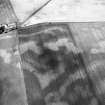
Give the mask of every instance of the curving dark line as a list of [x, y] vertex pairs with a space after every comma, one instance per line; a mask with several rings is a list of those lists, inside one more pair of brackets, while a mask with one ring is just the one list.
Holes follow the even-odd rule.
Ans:
[[[86, 55], [86, 54], [85, 50], [83, 54], [79, 54], [78, 58], [79, 56], [79, 61], [83, 67], [85, 72], [87, 76], [88, 84], [89, 82], [89, 87], [94, 96], [97, 100], [98, 101], [98, 105], [103, 105], [102, 101], [100, 99], [97, 95], [95, 85], [94, 87], [93, 81], [92, 81], [87, 69], [86, 64], [85, 65], [86, 61], [84, 59]], [[78, 47], [78, 46], [74, 37], [71, 31], [71, 28], [69, 26], [69, 32], [72, 34], [70, 34], [75, 46]]]

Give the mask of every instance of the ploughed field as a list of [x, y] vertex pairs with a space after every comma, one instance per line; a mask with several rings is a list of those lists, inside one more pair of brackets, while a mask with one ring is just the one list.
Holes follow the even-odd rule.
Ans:
[[[30, 105], [36, 105], [34, 104], [41, 105], [104, 105], [104, 92], [105, 88], [104, 83], [104, 72], [105, 68], [104, 63], [105, 62], [104, 57], [105, 59], [104, 50], [104, 35], [101, 36], [101, 38], [96, 38], [95, 34], [99, 29], [100, 24], [92, 23], [91, 24], [85, 23], [78, 24], [72, 23], [42, 23], [44, 24], [40, 24], [33, 26], [29, 26], [25, 28], [18, 29], [19, 50], [21, 58], [21, 64], [24, 76], [24, 78], [28, 103]], [[82, 25], [85, 24], [87, 25]]]

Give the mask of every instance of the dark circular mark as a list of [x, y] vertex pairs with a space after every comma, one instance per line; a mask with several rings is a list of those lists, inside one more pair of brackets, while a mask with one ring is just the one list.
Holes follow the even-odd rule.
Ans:
[[50, 69], [54, 71], [55, 72], [57, 71], [55, 71], [58, 66], [59, 62], [57, 58], [57, 53], [56, 52], [46, 48], [44, 48], [42, 52], [43, 53], [39, 55], [39, 57], [40, 63], [46, 66], [46, 69], [49, 69], [50, 71]]

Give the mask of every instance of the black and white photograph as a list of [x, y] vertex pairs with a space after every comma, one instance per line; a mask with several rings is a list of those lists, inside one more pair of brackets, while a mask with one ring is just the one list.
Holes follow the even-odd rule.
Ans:
[[55, 0], [0, 0], [0, 105], [105, 105], [105, 20], [105, 1], [103, 0]]

